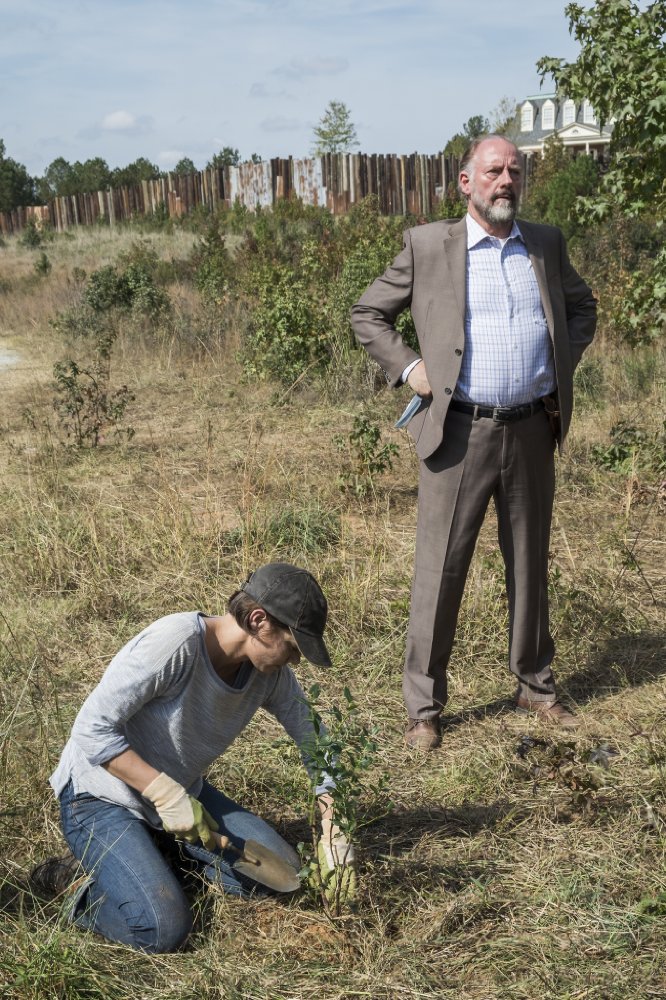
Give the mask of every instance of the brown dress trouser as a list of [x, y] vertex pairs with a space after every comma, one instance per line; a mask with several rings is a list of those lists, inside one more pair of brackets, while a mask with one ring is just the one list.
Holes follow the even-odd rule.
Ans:
[[509, 667], [519, 680], [519, 693], [533, 700], [553, 700], [556, 691], [550, 666], [555, 652], [548, 622], [548, 553], [554, 489], [554, 438], [545, 411], [517, 421], [502, 422], [449, 409], [441, 447], [420, 466], [416, 555], [402, 692], [410, 719], [434, 717], [447, 701], [446, 668], [451, 653], [459, 609], [473, 551], [491, 496], [497, 512], [499, 542], [505, 565], [509, 613]]

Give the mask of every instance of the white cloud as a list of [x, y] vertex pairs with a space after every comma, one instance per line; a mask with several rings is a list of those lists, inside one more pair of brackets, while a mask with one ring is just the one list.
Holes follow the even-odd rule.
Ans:
[[125, 110], [118, 110], [105, 115], [99, 126], [102, 131], [111, 132], [127, 135], [138, 135], [148, 133], [152, 128], [152, 119], [148, 116], [137, 116]]
[[136, 120], [135, 116], [128, 112], [123, 110], [118, 110], [106, 115], [102, 120], [101, 128], [111, 130], [133, 130], [136, 126]]

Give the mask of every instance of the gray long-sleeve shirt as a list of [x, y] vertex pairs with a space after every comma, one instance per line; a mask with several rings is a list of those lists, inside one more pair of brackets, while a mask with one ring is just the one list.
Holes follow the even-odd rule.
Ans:
[[[204, 771], [229, 747], [260, 707], [274, 715], [298, 746], [306, 768], [312, 773], [306, 746], [312, 734], [303, 691], [291, 668], [285, 665], [276, 674], [264, 675], [248, 664], [242, 666], [234, 687], [224, 682], [213, 669], [204, 644], [205, 616], [196, 611], [169, 615], [154, 622], [120, 650], [80, 710], [57, 767], [49, 781], [57, 797], [71, 778], [76, 794], [83, 792], [125, 807], [158, 828], [162, 825], [153, 808], [139, 793], [108, 772], [102, 765], [130, 748], [151, 765], [179, 782], [194, 796], [200, 792]], [[319, 793], [332, 783], [324, 778]]]

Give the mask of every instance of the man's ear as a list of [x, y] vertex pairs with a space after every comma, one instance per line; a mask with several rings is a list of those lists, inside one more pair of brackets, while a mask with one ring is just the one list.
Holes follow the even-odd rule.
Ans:
[[268, 620], [266, 612], [261, 608], [255, 608], [248, 617], [248, 626], [251, 634], [256, 634], [263, 625]]

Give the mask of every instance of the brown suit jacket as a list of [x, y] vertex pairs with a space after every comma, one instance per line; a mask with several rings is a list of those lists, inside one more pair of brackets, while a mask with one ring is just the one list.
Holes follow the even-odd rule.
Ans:
[[[375, 280], [351, 311], [352, 326], [359, 341], [384, 370], [390, 385], [399, 386], [403, 370], [420, 356], [406, 345], [394, 325], [396, 318], [407, 307], [411, 308], [421, 352], [433, 393], [432, 404], [413, 418], [408, 425], [420, 459], [428, 458], [441, 444], [447, 410], [459, 375], [465, 343], [467, 228], [465, 219], [436, 222], [405, 231], [403, 249], [383, 275]], [[573, 406], [573, 373], [585, 349], [592, 340], [596, 324], [596, 301], [590, 289], [570, 264], [563, 235], [558, 228], [519, 220], [518, 224], [533, 265], [553, 346], [561, 419], [560, 445], [568, 432]]]

